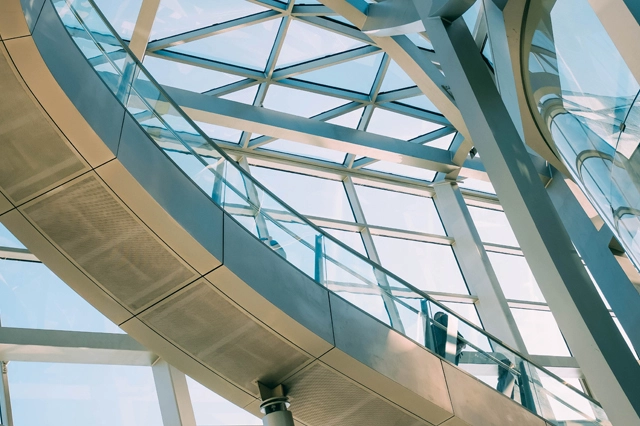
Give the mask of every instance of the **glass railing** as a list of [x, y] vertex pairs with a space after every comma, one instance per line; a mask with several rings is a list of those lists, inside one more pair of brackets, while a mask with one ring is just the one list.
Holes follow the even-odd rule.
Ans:
[[99, 76], [158, 146], [204, 191], [228, 214], [284, 259], [317, 282], [379, 320], [471, 374], [551, 422], [575, 421], [581, 424], [603, 425], [610, 423], [598, 403], [545, 369], [536, 365], [445, 306], [345, 245], [316, 226], [276, 197], [214, 143], [168, 95], [132, 54], [91, 0], [52, 0], [70, 35]]

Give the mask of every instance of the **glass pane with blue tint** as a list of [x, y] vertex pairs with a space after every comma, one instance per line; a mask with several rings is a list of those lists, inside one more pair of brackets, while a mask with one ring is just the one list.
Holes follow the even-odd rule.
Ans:
[[342, 164], [345, 158], [345, 153], [325, 148], [280, 139], [261, 146], [262, 149], [292, 154], [310, 158], [322, 160]]
[[518, 256], [492, 252], [487, 252], [489, 258], [505, 296], [508, 299], [538, 302], [546, 302], [536, 282], [526, 260], [523, 256]]
[[382, 53], [373, 55], [369, 55], [365, 57], [331, 66], [295, 76], [295, 79], [321, 84], [327, 86], [340, 88], [361, 93], [369, 94], [380, 64], [382, 57]]
[[423, 95], [418, 95], [420, 96], [416, 96], [399, 100], [396, 102], [403, 104], [411, 106], [428, 111], [433, 112], [440, 113], [440, 110], [430, 100], [427, 96]]
[[490, 182], [485, 181], [476, 179], [468, 178], [463, 178], [464, 180], [457, 183], [462, 188], [486, 193], [491, 194], [496, 194], [495, 190]]
[[322, 229], [340, 241], [364, 256], [367, 257], [367, 254], [363, 243], [362, 236], [359, 232], [354, 232], [327, 228]]
[[264, 70], [281, 21], [282, 19], [278, 18], [234, 30], [202, 39], [186, 43], [169, 49], [176, 52], [239, 66], [260, 71]]
[[571, 356], [560, 330], [551, 312], [538, 310], [512, 308], [511, 310], [519, 330], [523, 338], [528, 351], [531, 355], [540, 355]]
[[158, 39], [225, 22], [269, 10], [263, 7], [248, 1], [240, 0], [161, 0], [150, 36], [151, 40]]
[[191, 378], [187, 376], [187, 383], [193, 409], [197, 426], [239, 426], [262, 425], [262, 420], [241, 408], [233, 404]]
[[256, 83], [256, 85], [240, 90], [221, 96], [221, 98], [250, 105], [253, 105], [259, 87]]
[[433, 51], [434, 49], [432, 43], [426, 38], [421, 35], [422, 34], [426, 34], [427, 33], [422, 33], [420, 34], [416, 33], [410, 33], [406, 35], [406, 36], [418, 47]]
[[8, 327], [78, 331], [86, 331], [116, 333], [123, 333], [122, 330], [105, 317], [63, 282], [45, 266], [38, 262], [34, 262], [0, 259], [0, 318], [3, 326]]
[[147, 69], [160, 84], [200, 93], [236, 82], [244, 79], [237, 76], [195, 66], [168, 60], [151, 56], [145, 56], [144, 61], [144, 65]]
[[326, 121], [329, 123], [334, 124], [355, 129], [358, 127], [364, 108], [360, 108], [356, 110]]
[[[341, 182], [261, 167], [250, 167], [253, 176], [293, 208], [302, 214], [343, 220], [354, 221], [353, 216], [344, 187]], [[273, 208], [268, 205], [263, 205], [263, 208]]]
[[266, 97], [262, 105], [266, 108], [308, 118], [348, 103], [347, 100], [327, 96], [273, 84], [269, 86]]
[[415, 86], [415, 82], [409, 77], [395, 61], [391, 60], [385, 75], [380, 91], [382, 93]]
[[446, 235], [432, 199], [408, 194], [359, 185], [355, 185], [356, 191], [368, 224], [392, 228], [406, 229], [411, 231], [442, 235]]
[[366, 45], [356, 40], [294, 19], [290, 24], [281, 50], [277, 62], [277, 68], [281, 68], [299, 63], [304, 62], [354, 49]]
[[4, 225], [0, 224], [0, 247], [4, 247], [24, 249], [26, 248]]
[[451, 145], [457, 134], [458, 133], [452, 133], [450, 134], [442, 137], [426, 143], [424, 144], [426, 145], [442, 149], [448, 150], [451, 146]]
[[442, 125], [438, 124], [379, 108], [376, 108], [373, 113], [369, 124], [366, 131], [394, 138], [406, 140], [410, 140], [416, 137], [426, 134], [443, 127]]
[[468, 208], [482, 241], [486, 243], [490, 243], [514, 247], [519, 247], [519, 245], [506, 216], [504, 212], [500, 211], [476, 207], [470, 205]]
[[13, 361], [8, 367], [9, 386], [11, 390], [11, 402], [15, 426], [31, 426], [36, 425], [59, 426], [79, 425], [140, 426], [155, 426], [162, 425], [162, 418], [151, 367], [143, 366], [95, 365], [25, 362]]
[[469, 293], [452, 250], [450, 246], [403, 239], [379, 236], [373, 236], [375, 245], [383, 266], [414, 286], [425, 291], [447, 293], [465, 294]]
[[[477, 327], [482, 328], [482, 326], [475, 305], [470, 303], [443, 302], [444, 305]], [[485, 351], [490, 351], [491, 347], [487, 338], [472, 327], [463, 322], [460, 322], [458, 327], [459, 331], [466, 340], [476, 346]], [[473, 347], [467, 347], [466, 350], [470, 351], [474, 351]], [[435, 308], [435, 312], [439, 311]]]
[[[116, 2], [111, 0], [95, 0], [95, 3], [121, 37], [125, 39], [130, 39], [133, 33], [138, 15], [142, 4], [142, 0], [121, 0]], [[103, 33], [108, 35], [108, 30]]]
[[462, 16], [466, 24], [470, 30], [471, 34], [475, 34], [475, 29], [478, 24], [478, 20], [480, 9], [482, 6], [482, 0], [477, 0]]
[[368, 166], [362, 168], [364, 169], [378, 171], [395, 175], [417, 179], [431, 182], [437, 173], [430, 170], [394, 163], [383, 161], [378, 161]]

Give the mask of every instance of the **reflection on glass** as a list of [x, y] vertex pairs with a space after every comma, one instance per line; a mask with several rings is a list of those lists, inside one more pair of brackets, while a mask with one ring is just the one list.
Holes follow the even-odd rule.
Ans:
[[163, 425], [151, 367], [103, 365], [63, 364], [24, 362], [13, 361], [8, 366], [8, 374], [12, 409], [15, 426], [46, 425], [51, 426], [88, 425], [129, 426], [154, 426]]
[[542, 355], [571, 356], [563, 337], [555, 321], [551, 312], [537, 310], [512, 308], [511, 310], [529, 353], [533, 355]]
[[368, 224], [392, 228], [397, 228], [440, 235], [446, 235], [432, 199], [418, 196], [358, 185], [356, 185], [356, 191], [362, 207]]
[[[276, 195], [295, 209], [306, 215], [353, 221], [353, 215], [344, 187], [341, 182], [298, 174], [259, 167], [252, 167], [251, 172], [256, 179], [275, 191]], [[264, 203], [263, 208], [273, 208], [268, 203]]]
[[44, 329], [117, 333], [123, 333], [121, 329], [114, 324], [100, 313], [51, 272], [48, 268], [41, 263], [0, 259], [0, 319], [3, 327], [31, 328]]
[[520, 256], [491, 252], [487, 252], [489, 258], [505, 296], [507, 299], [538, 302], [546, 302], [539, 288], [524, 256]]
[[589, 0], [560, 0], [544, 4], [537, 16], [541, 18], [531, 24], [534, 31], [529, 58], [528, 100], [533, 110], [540, 112], [535, 118], [548, 129], [561, 159], [610, 228], [616, 233], [630, 258], [639, 266], [640, 250], [638, 231], [640, 227], [640, 189], [638, 143], [640, 135], [640, 115], [638, 105], [640, 87], [591, 6]]
[[374, 242], [383, 266], [387, 268], [408, 282], [412, 283], [420, 289], [426, 291], [446, 293], [469, 294], [469, 293], [452, 250], [451, 246], [380, 236], [373, 236]]
[[[537, 378], [534, 365], [503, 345], [465, 317], [473, 317], [471, 306], [456, 306], [461, 315], [347, 247], [313, 225], [303, 216], [286, 206], [228, 156], [180, 109], [147, 72], [126, 50], [126, 45], [112, 33], [117, 44], [107, 49], [96, 40], [96, 32], [103, 36], [111, 31], [90, 1], [53, 0], [67, 27], [74, 27], [74, 40], [79, 44], [94, 43], [81, 50], [89, 59], [101, 54], [100, 61], [93, 60], [99, 75], [156, 144], [228, 214], [235, 218], [276, 254], [322, 285], [352, 302], [369, 314], [475, 376], [498, 375], [499, 368], [506, 368], [511, 374], [518, 376], [521, 399], [513, 398], [535, 413], [552, 416], [539, 407], [540, 394], [548, 391]], [[387, 192], [392, 195], [376, 194], [387, 203], [376, 208], [374, 200], [365, 208], [365, 214], [372, 222], [411, 225], [411, 229], [444, 234], [431, 199]], [[287, 180], [272, 186], [280, 189], [283, 184], [292, 185], [284, 195], [294, 192], [308, 204], [299, 207], [338, 216], [348, 211], [348, 222], [353, 220], [341, 183], [320, 179], [304, 181], [302, 175], [283, 173], [278, 177], [266, 169], [254, 168], [256, 174], [263, 173], [266, 179]], [[443, 336], [448, 337], [442, 354], [436, 351], [436, 335]], [[588, 401], [592, 408], [596, 406], [585, 395], [571, 388], [567, 388], [573, 397]], [[113, 60], [109, 50], [126, 52], [124, 59]], [[452, 263], [452, 255], [441, 258], [441, 262]], [[328, 196], [328, 207], [317, 200]], [[357, 187], [359, 195], [368, 191], [365, 187]], [[602, 413], [594, 409], [599, 419], [607, 419]], [[556, 376], [548, 376], [565, 386]], [[442, 339], [437, 350], [442, 351]], [[189, 161], [180, 156], [192, 157]]]
[[468, 208], [477, 230], [483, 242], [514, 247], [519, 247], [519, 245], [506, 216], [504, 212], [471, 206], [468, 206]]

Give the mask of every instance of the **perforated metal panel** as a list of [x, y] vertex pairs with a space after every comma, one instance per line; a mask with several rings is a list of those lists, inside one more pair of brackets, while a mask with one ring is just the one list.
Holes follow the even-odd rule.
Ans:
[[430, 424], [412, 416], [389, 402], [355, 384], [339, 373], [319, 363], [316, 363], [293, 376], [284, 383], [291, 401], [291, 410], [296, 418], [311, 426], [424, 426]]
[[134, 312], [163, 296], [197, 278], [196, 274], [152, 235], [148, 229], [131, 215], [102, 185], [94, 175], [90, 174], [73, 181], [31, 202], [24, 208], [24, 212], [38, 225], [43, 232], [91, 276], [123, 304]]
[[34, 103], [16, 79], [4, 56], [0, 54], [0, 153], [0, 185], [6, 194], [16, 203], [27, 200], [38, 193], [82, 171], [85, 165]]
[[245, 389], [257, 395], [257, 380], [273, 387], [287, 376], [309, 362], [310, 357], [258, 323], [221, 295], [208, 283], [202, 279], [141, 314], [139, 318], [175, 344], [223, 376]]

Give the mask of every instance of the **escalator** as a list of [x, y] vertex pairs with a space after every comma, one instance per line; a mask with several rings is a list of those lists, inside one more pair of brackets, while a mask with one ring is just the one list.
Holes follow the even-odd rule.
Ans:
[[272, 194], [200, 130], [130, 52], [92, 0], [5, 0], [0, 6], [1, 59], [0, 88], [6, 100], [0, 107], [0, 221], [73, 289], [142, 344], [228, 400], [258, 415], [260, 403], [258, 382], [270, 388], [283, 385], [298, 425], [480, 425], [611, 424], [598, 403], [422, 292], [324, 232]]

